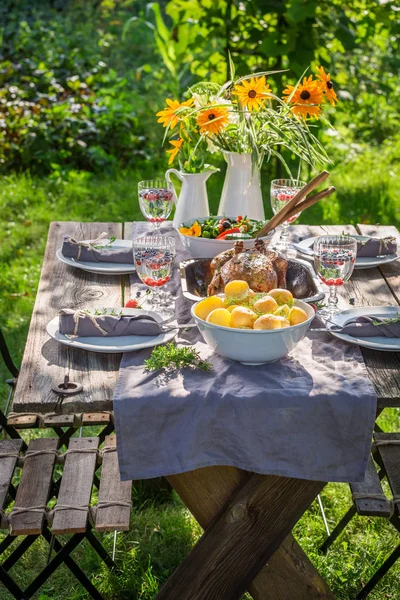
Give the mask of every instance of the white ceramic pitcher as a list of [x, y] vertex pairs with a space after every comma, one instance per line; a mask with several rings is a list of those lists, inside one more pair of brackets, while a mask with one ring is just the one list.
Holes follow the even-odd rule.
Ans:
[[[214, 171], [207, 171], [196, 174], [191, 174], [185, 173], [174, 168], [166, 170], [165, 177], [167, 182], [171, 184], [174, 190], [174, 200], [176, 204], [175, 217], [174, 215], [173, 225], [176, 229], [184, 222], [197, 218], [210, 216], [209, 208], [206, 181]], [[181, 191], [178, 200], [173, 183], [170, 177], [173, 173], [182, 183]]]
[[218, 215], [222, 215], [233, 217], [240, 215], [259, 220], [265, 220], [265, 214], [263, 204], [260, 181], [260, 173], [258, 168], [252, 169], [251, 157], [251, 153], [242, 153], [224, 152], [224, 156], [228, 165], [218, 211]]

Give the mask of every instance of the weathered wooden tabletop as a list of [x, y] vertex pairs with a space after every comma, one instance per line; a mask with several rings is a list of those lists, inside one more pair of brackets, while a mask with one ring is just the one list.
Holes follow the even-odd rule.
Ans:
[[[169, 477], [170, 482], [206, 532], [157, 595], [157, 600], [238, 600], [247, 588], [255, 600], [333, 600], [335, 596], [289, 532], [325, 484], [320, 482], [249, 473], [233, 467], [208, 467]], [[93, 239], [104, 230], [117, 237], [130, 238], [130, 224], [78, 223], [52, 223], [50, 230], [39, 288], [13, 404], [13, 411], [52, 413], [57, 398], [51, 390], [52, 386], [63, 381], [66, 372], [84, 388], [82, 393], [63, 402], [62, 410], [66, 412], [92, 412], [112, 409], [112, 397], [118, 373], [120, 356], [89, 353], [61, 346], [46, 334], [46, 324], [63, 308], [91, 308], [109, 306], [122, 306], [129, 293], [129, 282], [120, 276], [108, 277], [90, 274], [64, 265], [55, 258], [55, 251], [61, 246], [63, 233], [68, 233], [79, 239]], [[400, 264], [395, 262], [378, 269], [358, 270], [340, 291], [342, 303], [354, 297], [356, 306], [395, 305], [399, 304]], [[380, 409], [389, 406], [400, 406], [400, 355], [363, 350], [368, 372], [376, 388]], [[357, 232], [350, 226], [323, 227], [293, 226], [292, 231], [300, 234], [303, 238], [328, 232]], [[376, 232], [372, 226], [358, 226], [358, 233], [369, 234]], [[400, 236], [395, 228], [381, 227], [379, 233]]]
[[[63, 382], [65, 374], [69, 372], [70, 380], [83, 384], [83, 390], [80, 394], [65, 399], [61, 405], [61, 413], [98, 412], [112, 409], [112, 400], [119, 369], [120, 355], [91, 353], [63, 346], [48, 336], [45, 325], [56, 316], [60, 308], [98, 308], [108, 306], [123, 307], [125, 298], [129, 298], [129, 277], [99, 275], [72, 268], [60, 262], [55, 255], [57, 249], [61, 247], [63, 235], [67, 233], [79, 239], [94, 239], [102, 230], [119, 238], [130, 238], [131, 224], [101, 223], [53, 222], [50, 227], [39, 287], [13, 403], [13, 412], [35, 412], [43, 414], [53, 412], [58, 398], [51, 387]], [[355, 306], [396, 305], [400, 302], [400, 260], [378, 268], [355, 271], [351, 279], [339, 292], [342, 302], [348, 302], [349, 298], [355, 298]], [[370, 377], [377, 391], [379, 407], [400, 406], [400, 354], [362, 350]], [[310, 227], [300, 225], [291, 227], [292, 232], [300, 233], [303, 238], [328, 232], [357, 232], [353, 226]], [[379, 227], [379, 235], [393, 234], [400, 240], [400, 235], [394, 227]], [[373, 234], [377, 228], [361, 224], [357, 229], [361, 234]]]

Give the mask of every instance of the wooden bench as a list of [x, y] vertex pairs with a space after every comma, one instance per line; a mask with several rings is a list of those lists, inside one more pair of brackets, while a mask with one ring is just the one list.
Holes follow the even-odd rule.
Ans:
[[[22, 440], [0, 440], [0, 489], [1, 529], [9, 531], [0, 544], [0, 557], [18, 536], [27, 536], [0, 565], [0, 580], [14, 597], [20, 600], [31, 598], [58, 567], [63, 563], [70, 569], [93, 598], [103, 600], [101, 595], [70, 555], [85, 537], [109, 567], [114, 568], [115, 564], [92, 531], [94, 529], [100, 532], [129, 529], [131, 506], [131, 482], [120, 482], [115, 436], [107, 436], [104, 447], [99, 450], [99, 437], [71, 438], [67, 451], [59, 453], [60, 442], [59, 438], [40, 438], [31, 441], [25, 454], [21, 454]], [[11, 568], [39, 536], [43, 536], [55, 553], [44, 568], [25, 590], [21, 589], [8, 573]], [[98, 481], [98, 503], [91, 506], [92, 490]], [[56, 536], [71, 533], [70, 538], [63, 546]], [[13, 485], [13, 476], [20, 467], [21, 473], [18, 486]], [[62, 475], [54, 477], [54, 465], [61, 465]], [[101, 466], [101, 478], [96, 477], [96, 470]]]
[[81, 413], [65, 414], [49, 413], [44, 415], [37, 413], [10, 413], [7, 418], [7, 434], [11, 428], [16, 431], [27, 429], [44, 428], [52, 429], [60, 439], [60, 445], [67, 444], [69, 440], [77, 430], [83, 427], [94, 426], [100, 426], [103, 428], [98, 432], [99, 443], [104, 442], [105, 438], [114, 431], [114, 420], [112, 411], [106, 411], [97, 413]]
[[[372, 447], [372, 454], [369, 458], [364, 482], [351, 485], [353, 504], [321, 547], [320, 550], [325, 553], [332, 544], [338, 537], [356, 513], [360, 515], [387, 518], [400, 534], [400, 433], [393, 433], [375, 432], [374, 437], [375, 442]], [[365, 599], [400, 556], [400, 542], [363, 588], [357, 596], [357, 600]], [[388, 481], [393, 497], [392, 499], [387, 498], [380, 483], [385, 477]]]

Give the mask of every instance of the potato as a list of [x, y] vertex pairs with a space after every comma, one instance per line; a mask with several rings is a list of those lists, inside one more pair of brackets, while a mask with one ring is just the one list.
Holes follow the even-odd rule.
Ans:
[[231, 327], [231, 313], [225, 308], [217, 308], [210, 313], [207, 317], [206, 321], [212, 324], [227, 327]]
[[290, 325], [296, 325], [302, 323], [307, 320], [308, 317], [306, 312], [301, 308], [296, 306], [295, 306], [291, 309], [289, 317]]
[[270, 330], [284, 328], [289, 327], [290, 325], [289, 321], [283, 317], [270, 314], [266, 314], [261, 316], [255, 321], [254, 326], [254, 330]]
[[232, 312], [234, 308], [236, 308], [240, 305], [234, 304], [232, 305], [227, 307], [227, 310], [230, 312]]
[[208, 315], [214, 310], [218, 308], [222, 308], [224, 303], [222, 298], [218, 296], [211, 296], [206, 298], [199, 303], [194, 311], [197, 317], [203, 320], [206, 320]]
[[254, 310], [260, 313], [273, 313], [278, 309], [278, 305], [276, 301], [273, 297], [267, 295], [260, 298], [255, 302], [253, 306]]
[[290, 291], [284, 289], [280, 289], [278, 288], [268, 292], [268, 295], [274, 298], [278, 304], [278, 305], [282, 305], [287, 304], [291, 306], [293, 302], [293, 296]]
[[279, 316], [281, 316], [289, 320], [291, 308], [286, 304], [285, 304], [281, 306], [275, 311], [274, 310], [274, 315]]
[[226, 284], [224, 291], [226, 298], [235, 298], [243, 300], [248, 297], [250, 289], [248, 284], [246, 281], [238, 280], [234, 280]]
[[241, 328], [252, 329], [254, 323], [258, 316], [250, 309], [242, 306], [238, 306], [232, 311], [231, 316], [231, 327], [236, 328]]

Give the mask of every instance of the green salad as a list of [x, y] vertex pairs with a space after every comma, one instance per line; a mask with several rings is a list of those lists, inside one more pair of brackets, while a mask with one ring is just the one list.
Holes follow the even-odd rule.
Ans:
[[180, 227], [179, 232], [184, 235], [212, 239], [231, 240], [250, 239], [255, 238], [256, 235], [265, 224], [265, 221], [260, 221], [249, 219], [245, 216], [238, 216], [234, 219], [226, 217], [222, 218], [216, 217], [210, 217], [203, 222], [196, 221], [189, 227]]

